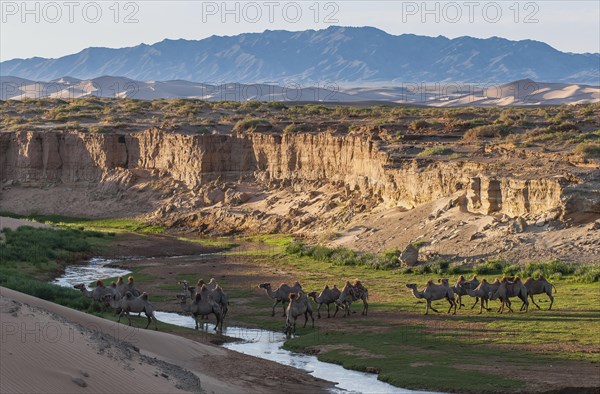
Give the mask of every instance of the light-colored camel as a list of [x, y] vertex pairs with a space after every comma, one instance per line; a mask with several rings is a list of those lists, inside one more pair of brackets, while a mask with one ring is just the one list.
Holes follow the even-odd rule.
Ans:
[[90, 290], [86, 288], [85, 284], [79, 284], [72, 286], [81, 291], [84, 296], [92, 299], [92, 305], [102, 302], [104, 300], [104, 296], [108, 294], [111, 295], [115, 294], [115, 288], [111, 286], [106, 287], [101, 280], [97, 280], [95, 289]]
[[[490, 311], [489, 304], [489, 294], [496, 291], [500, 285], [500, 281], [496, 278], [495, 280], [491, 285], [484, 277], [476, 288], [472, 290], [468, 289], [466, 291], [468, 295], [472, 297], [479, 298], [480, 302], [480, 310], [478, 314], [481, 314], [483, 309]], [[473, 309], [477, 303], [476, 303], [470, 308]]]
[[[340, 293], [340, 295], [336, 301], [336, 306], [344, 310], [344, 314], [343, 317], [348, 316], [352, 313], [350, 308], [352, 303], [354, 299], [354, 286], [347, 280]], [[334, 314], [334, 318], [336, 315], [338, 310], [336, 307], [336, 311]]]
[[441, 284], [434, 284], [430, 278], [427, 283], [423, 291], [418, 291], [416, 284], [407, 284], [406, 287], [412, 290], [413, 295], [418, 299], [425, 299], [426, 303], [426, 310], [425, 315], [428, 315], [430, 309], [437, 313], [440, 313], [436, 309], [432, 307], [431, 302], [437, 300], [446, 298], [450, 305], [448, 313], [454, 308], [453, 314], [456, 314], [456, 303], [454, 299], [454, 294], [452, 289], [449, 285], [447, 279], [440, 280]]
[[186, 280], [181, 280], [183, 281], [178, 281], [177, 283], [182, 286], [184, 293], [185, 296], [191, 298], [189, 299], [193, 299], [195, 295], [196, 290], [196, 286], [190, 286], [188, 281]]
[[191, 304], [187, 304], [185, 296], [180, 295], [176, 296], [181, 300], [180, 305], [183, 311], [186, 312], [191, 313], [195, 322], [195, 328], [199, 329], [198, 316], [207, 316], [211, 314], [215, 314], [216, 320], [215, 331], [222, 329], [222, 310], [218, 303], [214, 301], [210, 295], [211, 292], [204, 285], [198, 294], [196, 294], [194, 299]]
[[[318, 306], [317, 310], [318, 318], [321, 318], [320, 309], [323, 305], [327, 305], [328, 319], [330, 316], [330, 304], [334, 304], [339, 297], [341, 293], [335, 284], [334, 284], [332, 289], [327, 285], [324, 287], [320, 294], [317, 295], [317, 292], [311, 292], [307, 295], [312, 298]], [[336, 314], [339, 308], [339, 307], [336, 303]]]
[[[466, 280], [463, 275], [460, 275], [456, 283], [452, 288], [454, 292], [457, 297], [458, 309], [461, 309], [461, 307], [466, 306], [462, 302], [462, 296], [468, 295], [467, 290], [474, 290], [480, 283], [480, 282], [475, 275], [471, 280]], [[479, 297], [476, 297], [476, 301], [471, 309], [479, 302]]]
[[[344, 287], [341, 291], [338, 300], [336, 300], [336, 305], [343, 309], [344, 309], [344, 316], [349, 316], [351, 313], [351, 305], [353, 301], [363, 300], [363, 310], [360, 314], [367, 315], [368, 309], [368, 290], [362, 285], [361, 281], [357, 279], [353, 285], [347, 280]], [[334, 318], [336, 316], [337, 310], [334, 314]]]
[[304, 327], [306, 327], [308, 316], [312, 319], [312, 326], [314, 329], [314, 318], [312, 314], [312, 310], [310, 301], [307, 296], [303, 291], [289, 294], [289, 303], [286, 310], [286, 323], [285, 332], [288, 339], [296, 332], [296, 321], [299, 316], [304, 315], [305, 319]]
[[131, 319], [130, 312], [137, 313], [145, 312], [148, 320], [146, 330], [154, 319], [155, 330], [157, 330], [157, 320], [154, 314], [155, 308], [148, 300], [148, 296], [145, 292], [136, 298], [129, 290], [122, 299], [117, 299], [117, 295], [115, 294], [105, 296], [105, 300], [112, 308], [121, 310], [118, 321], [119, 323], [122, 316], [126, 314], [129, 322], [129, 326], [131, 326]]
[[281, 302], [283, 307], [283, 316], [286, 317], [286, 310], [285, 303], [289, 301], [289, 295], [292, 293], [296, 293], [302, 290], [302, 287], [299, 282], [295, 282], [294, 286], [289, 286], [286, 284], [282, 284], [274, 291], [273, 291], [270, 283], [264, 283], [259, 285], [259, 288], [265, 289], [266, 292], [269, 297], [275, 300], [275, 301], [272, 307], [272, 316], [276, 315], [275, 314], [275, 308], [277, 304]]
[[518, 276], [512, 281], [508, 280], [508, 278], [504, 278], [500, 281], [500, 285], [496, 291], [488, 293], [491, 300], [499, 299], [501, 302], [501, 306], [498, 312], [503, 313], [505, 305], [508, 307], [509, 312], [513, 312], [511, 305], [510, 298], [515, 297], [519, 297], [525, 306], [525, 309], [521, 308], [521, 310], [527, 311], [529, 303], [528, 300], [527, 288], [523, 284]]
[[[545, 294], [549, 297], [550, 301], [550, 305], [548, 310], [551, 310], [553, 304], [554, 298], [552, 294], [553, 287], [555, 293], [556, 291], [555, 286], [549, 282], [541, 275], [540, 275], [538, 279], [534, 279], [530, 277], [525, 280], [524, 285], [531, 300], [534, 305], [539, 309], [541, 309], [539, 305], [535, 303], [534, 299], [534, 295], [541, 294]], [[523, 309], [524, 305], [523, 303], [521, 310]]]

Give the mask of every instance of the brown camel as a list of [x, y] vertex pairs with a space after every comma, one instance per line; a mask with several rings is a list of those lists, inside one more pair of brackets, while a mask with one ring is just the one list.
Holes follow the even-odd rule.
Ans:
[[[548, 310], [551, 310], [553, 304], [554, 298], [552, 294], [552, 288], [556, 292], [555, 286], [549, 282], [541, 275], [540, 275], [538, 279], [534, 279], [530, 277], [525, 280], [524, 285], [531, 300], [534, 305], [539, 309], [541, 309], [539, 305], [535, 303], [533, 295], [541, 294], [545, 293], [549, 297], [550, 301], [550, 305]], [[523, 309], [524, 305], [523, 303], [521, 310]]]

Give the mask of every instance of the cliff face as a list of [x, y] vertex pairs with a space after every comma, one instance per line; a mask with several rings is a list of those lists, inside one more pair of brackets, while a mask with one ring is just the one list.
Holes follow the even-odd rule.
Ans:
[[500, 212], [512, 216], [543, 213], [551, 210], [562, 211], [576, 209], [581, 205], [573, 201], [573, 192], [569, 196], [569, 204], [565, 204], [565, 188], [575, 186], [565, 178], [549, 176], [541, 179], [527, 179], [492, 175], [486, 163], [460, 160], [440, 161], [425, 159], [394, 160], [378, 146], [379, 142], [358, 136], [335, 136], [328, 134], [271, 135], [267, 134], [219, 135], [195, 136], [149, 130], [143, 133], [129, 134], [95, 134], [72, 132], [0, 132], [0, 178], [2, 182], [15, 181], [24, 184], [60, 183], [64, 184], [101, 183], [114, 173], [145, 171], [157, 177], [169, 176], [194, 191], [210, 181], [219, 180], [223, 181], [250, 177], [269, 187], [299, 184], [328, 183], [348, 192], [356, 192], [368, 199], [373, 199], [391, 206], [413, 207], [459, 191], [464, 191], [466, 198], [465, 206], [469, 211], [489, 214]]

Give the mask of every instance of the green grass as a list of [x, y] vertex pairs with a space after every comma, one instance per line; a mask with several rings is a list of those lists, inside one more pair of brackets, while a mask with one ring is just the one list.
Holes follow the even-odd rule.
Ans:
[[43, 215], [39, 214], [21, 215], [10, 212], [0, 211], [0, 216], [10, 217], [18, 219], [27, 220], [54, 225], [62, 227], [101, 231], [108, 232], [127, 232], [147, 234], [159, 234], [164, 233], [165, 229], [163, 226], [152, 225], [133, 218], [94, 219], [80, 218], [57, 215]]
[[[478, 367], [484, 358], [489, 363], [513, 363], [512, 353], [503, 353], [492, 349], [471, 347], [467, 350], [462, 344], [441, 335], [425, 333], [422, 326], [406, 326], [389, 328], [365, 324], [364, 331], [355, 331], [356, 327], [347, 330], [327, 331], [314, 330], [310, 332], [303, 330], [303, 335], [286, 342], [284, 347], [289, 350], [302, 352], [310, 348], [320, 348], [327, 345], [331, 349], [318, 353], [319, 360], [338, 364], [350, 369], [362, 371], [379, 371], [379, 379], [400, 387], [436, 390], [446, 390], [450, 387], [454, 390], [475, 392], [498, 391], [511, 391], [523, 386], [520, 380], [501, 377], [494, 374], [481, 372], [471, 373], [467, 380], [464, 373], [455, 366]], [[532, 365], [540, 361], [536, 358], [524, 356], [518, 362]]]
[[440, 155], [450, 155], [455, 152], [450, 148], [444, 147], [429, 147], [420, 152], [417, 156], [420, 157], [426, 157]]
[[200, 238], [178, 237], [179, 240], [191, 242], [200, 244], [207, 247], [213, 247], [222, 249], [229, 250], [238, 246], [239, 244], [234, 242], [231, 238]]

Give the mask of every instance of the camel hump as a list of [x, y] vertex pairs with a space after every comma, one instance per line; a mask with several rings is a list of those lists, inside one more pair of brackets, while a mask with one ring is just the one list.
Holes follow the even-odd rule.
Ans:
[[148, 294], [145, 292], [143, 292], [141, 296], [142, 299], [147, 301], [148, 299]]
[[104, 287], [103, 281], [101, 280], [97, 280], [96, 282], [96, 286], [99, 287]]
[[481, 281], [481, 283], [487, 283], [487, 279], [485, 278], [484, 277]]
[[300, 285], [299, 281], [295, 281], [294, 284], [294, 286], [296, 286], [300, 288], [302, 288], [301, 283]]
[[513, 281], [514, 283], [521, 282], [521, 280], [519, 276], [516, 276]]
[[472, 280], [477, 280], [477, 276], [475, 275], [474, 274], [471, 280], [474, 281]]
[[197, 285], [200, 286], [204, 285], [206, 283], [202, 280], [204, 279], [200, 279], [197, 281]]
[[433, 280], [431, 279], [430, 279], [427, 281], [427, 285], [432, 285], [433, 284]]
[[334, 289], [337, 289], [337, 285], [335, 283], [333, 286]]
[[329, 286], [327, 285], [325, 285], [324, 290], [329, 289]]
[[117, 284], [119, 284], [123, 283], [123, 279], [122, 276], [119, 276], [117, 280]]
[[133, 276], [129, 276], [128, 278], [128, 282], [131, 283], [134, 281], [134, 280]]

